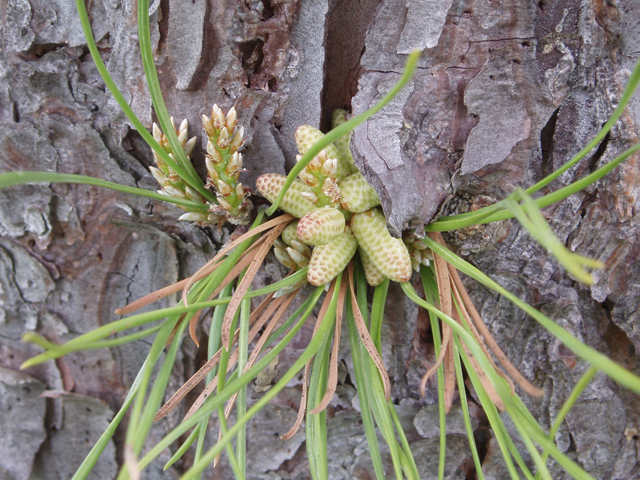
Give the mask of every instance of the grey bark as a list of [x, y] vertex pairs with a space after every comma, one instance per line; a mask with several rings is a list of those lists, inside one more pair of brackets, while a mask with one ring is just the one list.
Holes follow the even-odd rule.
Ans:
[[[424, 49], [418, 71], [411, 83], [385, 110], [355, 131], [352, 146], [359, 167], [380, 193], [392, 233], [423, 225], [442, 213], [462, 213], [505, 197], [518, 186], [527, 187], [563, 164], [593, 137], [616, 106], [628, 75], [640, 53], [640, 4], [636, 2], [421, 0], [297, 0], [273, 2], [197, 0], [153, 2], [151, 21], [156, 60], [169, 113], [190, 120], [192, 134], [201, 137], [200, 118], [215, 102], [225, 110], [235, 104], [247, 133], [244, 183], [251, 186], [261, 172], [285, 172], [295, 161], [294, 130], [302, 122], [326, 129], [332, 109], [343, 106], [358, 114], [384, 95], [399, 77], [409, 50]], [[0, 193], [0, 479], [66, 479], [73, 472], [122, 401], [150, 345], [145, 341], [109, 350], [82, 351], [18, 374], [19, 365], [40, 350], [19, 340], [27, 330], [61, 342], [115, 320], [114, 309], [197, 270], [229, 236], [177, 222], [177, 208], [89, 186], [53, 184], [17, 187]], [[6, 0], [0, 3], [0, 169], [5, 170], [42, 170], [84, 174], [150, 190], [157, 188], [148, 170], [152, 155], [107, 93], [87, 51], [72, 1]], [[595, 185], [543, 211], [558, 236], [572, 250], [605, 262], [594, 287], [579, 286], [513, 221], [455, 231], [445, 238], [458, 253], [588, 344], [640, 374], [640, 306], [638, 156]], [[597, 479], [639, 478], [640, 399], [599, 374], [578, 402], [556, 436], [559, 447]], [[426, 316], [391, 287], [383, 355], [393, 381], [393, 394], [423, 478], [436, 478], [438, 435], [435, 384], [422, 399], [417, 390], [427, 362], [434, 361]], [[546, 429], [587, 365], [502, 297], [468, 282], [472, 297], [497, 340], [524, 375], [546, 391], [543, 399], [522, 398]], [[92, 2], [93, 30], [110, 73], [147, 128], [154, 118], [138, 51], [135, 2]], [[293, 423], [300, 385], [291, 385], [249, 427], [249, 478], [308, 478], [302, 432], [286, 443], [273, 440]], [[359, 403], [348, 374], [352, 363], [343, 337], [341, 384], [329, 410], [331, 478], [374, 478], [363, 429], [358, 419]], [[607, 163], [639, 138], [640, 102], [638, 94], [603, 144], [553, 184], [556, 189]], [[505, 478], [505, 466], [482, 410], [471, 405], [486, 478]], [[468, 478], [473, 465], [455, 410], [449, 426], [446, 478]], [[180, 354], [167, 392], [173, 392], [202, 362], [201, 354], [187, 340]], [[113, 478], [122, 459], [120, 430], [91, 478]], [[305, 347], [311, 326], [280, 357], [272, 372], [276, 379]], [[191, 455], [163, 473], [167, 450], [144, 478], [176, 478], [192, 461]], [[153, 443], [180, 420], [184, 408], [155, 425], [149, 439]], [[282, 272], [270, 263], [259, 281], [268, 282]], [[213, 478], [232, 478], [224, 459]], [[567, 477], [555, 464], [552, 478]], [[382, 448], [389, 475], [391, 457]], [[203, 158], [200, 145], [193, 158]]]

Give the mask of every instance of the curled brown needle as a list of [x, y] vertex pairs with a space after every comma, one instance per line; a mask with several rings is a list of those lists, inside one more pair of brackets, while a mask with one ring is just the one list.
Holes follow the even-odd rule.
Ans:
[[[499, 375], [507, 381], [513, 395], [515, 390], [512, 379], [516, 381], [523, 390], [534, 396], [543, 396], [543, 391], [532, 385], [517, 369], [508, 359], [489, 331], [471, 300], [461, 280], [457, 270], [451, 265], [447, 264], [443, 258], [432, 252], [435, 266], [439, 305], [442, 312], [468, 328]], [[445, 397], [445, 405], [447, 412], [451, 408], [455, 383], [454, 354], [452, 329], [444, 323], [442, 329], [442, 348], [435, 363], [423, 377], [420, 388], [422, 394], [424, 395], [427, 381], [437, 370], [444, 363]], [[469, 360], [471, 366], [476, 373], [492, 401], [500, 410], [504, 410], [504, 405], [488, 376], [481, 367], [466, 345], [462, 342], [462, 347]], [[428, 235], [435, 241], [445, 246], [442, 236], [436, 232], [432, 232]], [[490, 355], [489, 349], [507, 372], [504, 372], [497, 366]]]

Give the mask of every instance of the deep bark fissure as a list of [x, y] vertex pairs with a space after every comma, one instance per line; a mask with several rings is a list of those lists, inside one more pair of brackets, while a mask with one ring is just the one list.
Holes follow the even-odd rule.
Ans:
[[351, 100], [357, 92], [358, 82], [361, 72], [360, 60], [364, 52], [366, 33], [373, 22], [376, 10], [382, 0], [367, 0], [360, 2], [343, 2], [336, 0], [330, 0], [329, 9], [325, 22], [325, 49], [324, 82], [321, 100], [322, 104], [320, 127], [322, 131], [328, 131], [331, 126], [331, 115], [334, 110], [340, 108], [351, 111]]

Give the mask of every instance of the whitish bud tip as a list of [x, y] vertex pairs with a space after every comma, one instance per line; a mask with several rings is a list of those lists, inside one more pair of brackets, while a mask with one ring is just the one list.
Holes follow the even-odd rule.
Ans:
[[197, 142], [197, 137], [193, 137], [187, 141], [184, 147], [184, 151], [186, 156], [190, 156], [192, 153], [194, 149]]
[[206, 162], [206, 166], [209, 173], [215, 172], [215, 165], [211, 158], [210, 157], [206, 157], [205, 162]]
[[323, 164], [321, 170], [322, 174], [326, 176], [330, 175], [333, 169], [333, 165], [334, 163], [333, 159], [327, 159]]
[[183, 147], [186, 142], [188, 133], [187, 130], [181, 130], [178, 135], [178, 140], [179, 142]]
[[318, 197], [312, 192], [307, 191], [303, 191], [299, 193], [302, 197], [310, 202], [314, 203], [314, 204], [318, 202]]
[[234, 173], [240, 170], [242, 166], [242, 159], [241, 155], [237, 152], [235, 152], [230, 159], [228, 164], [228, 168], [230, 172]]
[[179, 221], [202, 222], [206, 222], [208, 219], [208, 215], [204, 213], [192, 212], [187, 212], [179, 217], [178, 219]]
[[162, 138], [162, 132], [158, 125], [154, 122], [152, 128], [153, 135], [154, 139], [158, 142], [160, 142]]
[[230, 203], [223, 197], [221, 196], [217, 196], [217, 199], [221, 207], [225, 208], [225, 209], [229, 210], [232, 208]]
[[207, 152], [211, 157], [216, 158], [215, 156], [217, 152], [215, 149], [215, 147], [211, 141], [209, 140], [206, 147]]
[[230, 186], [221, 180], [219, 179], [217, 183], [217, 187], [220, 194], [224, 196], [226, 196], [233, 192]]
[[150, 167], [150, 170], [152, 174], [156, 180], [160, 185], [164, 185], [164, 183], [166, 179], [164, 174], [158, 169], [154, 167]]
[[226, 118], [226, 123], [228, 126], [235, 125], [237, 119], [237, 115], [235, 107], [232, 107], [228, 112]]

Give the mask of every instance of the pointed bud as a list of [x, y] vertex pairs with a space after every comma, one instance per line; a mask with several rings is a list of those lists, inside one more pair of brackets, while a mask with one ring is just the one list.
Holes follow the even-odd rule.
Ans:
[[217, 176], [216, 166], [210, 156], [207, 156], [205, 159], [206, 166], [209, 176], [214, 177], [215, 174], [215, 176], [214, 180], [217, 181], [218, 177]]
[[232, 138], [229, 146], [232, 151], [234, 151], [238, 150], [241, 146], [243, 142], [244, 138], [244, 129], [241, 125], [238, 130], [233, 136]]
[[190, 157], [194, 149], [197, 142], [197, 137], [193, 137], [187, 141], [183, 148], [184, 152], [187, 157]]
[[242, 157], [239, 152], [235, 152], [231, 157], [227, 165], [227, 173], [230, 175], [235, 175], [241, 170], [242, 166]]
[[412, 232], [405, 232], [402, 237], [403, 241], [407, 244], [410, 244], [416, 240], [415, 234]]
[[185, 131], [189, 130], [188, 129], [189, 124], [188, 119], [185, 118], [181, 123], [179, 128], [179, 132]]
[[321, 169], [322, 165], [323, 162], [319, 159], [319, 156], [315, 156], [308, 165], [307, 167], [309, 170], [318, 171]]
[[411, 257], [413, 261], [419, 264], [422, 260], [422, 256], [420, 251], [418, 250], [413, 250], [413, 249], [409, 251]]
[[201, 194], [191, 187], [190, 186], [186, 186], [185, 188], [185, 192], [188, 198], [193, 201], [197, 203], [204, 203], [205, 201]]
[[216, 143], [217, 143], [218, 147], [223, 148], [227, 148], [229, 145], [229, 135], [228, 130], [224, 126], [221, 130]]
[[287, 247], [286, 251], [290, 258], [301, 268], [306, 266], [309, 262], [309, 258], [305, 256], [293, 248], [289, 247]]
[[279, 248], [283, 250], [287, 248], [287, 246], [283, 240], [279, 238], [277, 238], [274, 242], [273, 244], [274, 248]]
[[213, 224], [221, 222], [225, 220], [226, 219], [224, 216], [218, 215], [214, 213], [210, 212], [208, 215], [208, 223]]
[[310, 248], [304, 243], [296, 238], [296, 239], [291, 240], [291, 246], [303, 255], [307, 257], [310, 257], [312, 252]]
[[220, 196], [217, 196], [217, 200], [220, 206], [225, 209], [227, 210], [231, 210], [232, 209], [232, 205], [222, 196], [218, 195]]
[[218, 181], [220, 179], [218, 174], [216, 170], [210, 170], [208, 173], [208, 178], [207, 176], [208, 182], [208, 186], [213, 187], [215, 190]]
[[239, 182], [236, 186], [235, 191], [237, 197], [242, 197], [245, 195], [245, 191], [243, 186], [242, 183]]
[[233, 191], [231, 187], [228, 184], [221, 180], [218, 180], [217, 184], [217, 188], [219, 193], [224, 196], [226, 196], [230, 195]]
[[181, 221], [198, 222], [202, 222], [207, 223], [209, 219], [208, 218], [208, 214], [199, 212], [187, 212], [179, 217], [178, 220]]
[[318, 201], [318, 198], [316, 194], [312, 192], [308, 191], [304, 191], [300, 192], [300, 194], [303, 198], [309, 202], [310, 202], [315, 205]]
[[419, 250], [423, 251], [428, 249], [428, 248], [423, 242], [419, 240], [415, 240], [415, 241], [411, 243], [411, 247], [417, 250]]
[[172, 186], [168, 185], [168, 186], [163, 187], [164, 190], [169, 196], [180, 199], [187, 199], [186, 195], [180, 190]]
[[174, 130], [176, 129], [175, 126], [174, 118], [172, 115], [170, 118], [170, 122]]
[[299, 178], [304, 182], [311, 187], [313, 187], [317, 185], [318, 181], [316, 177], [305, 170], [302, 170], [298, 175]]
[[162, 171], [154, 167], [149, 167], [152, 174], [158, 183], [162, 186], [166, 183], [166, 178]]
[[419, 272], [420, 270], [420, 266], [421, 264], [414, 259], [412, 258], [411, 260], [412, 268], [415, 272]]
[[322, 187], [322, 191], [326, 196], [331, 197], [332, 197], [336, 189], [337, 185], [334, 179], [332, 178], [326, 178], [323, 183]]
[[236, 125], [237, 121], [237, 115], [235, 107], [232, 107], [228, 112], [226, 118], [226, 123], [225, 121], [227, 128], [231, 131], [233, 131]]
[[187, 130], [181, 130], [178, 135], [178, 141], [183, 148], [186, 143], [188, 134]]
[[214, 164], [220, 164], [223, 160], [222, 156], [221, 155], [216, 148], [213, 143], [209, 140], [207, 143], [207, 152]]
[[218, 130], [222, 129], [224, 127], [225, 119], [223, 114], [221, 110], [216, 103], [215, 105], [214, 103], [212, 110], [212, 122], [215, 129]]
[[207, 116], [203, 114], [202, 117], [202, 125], [208, 137], [212, 137], [216, 134], [215, 133], [211, 119]]
[[158, 125], [154, 122], [152, 128], [153, 138], [157, 141], [155, 142], [161, 143], [162, 139], [162, 132]]
[[329, 158], [327, 153], [326, 149], [324, 149], [320, 151], [316, 157], [320, 163], [323, 163]]
[[294, 263], [285, 250], [274, 246], [274, 254], [277, 260], [286, 267], [292, 270], [297, 270], [298, 268], [296, 264]]
[[337, 160], [333, 159], [328, 159], [322, 164], [321, 171], [322, 175], [327, 176], [332, 176], [332, 172], [335, 173], [335, 169], [337, 168]]

